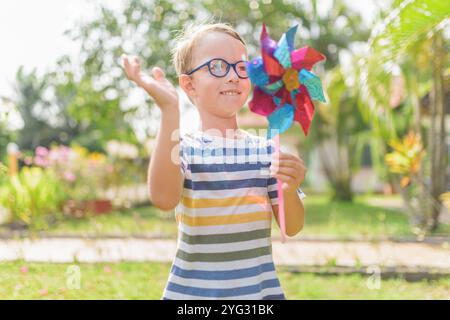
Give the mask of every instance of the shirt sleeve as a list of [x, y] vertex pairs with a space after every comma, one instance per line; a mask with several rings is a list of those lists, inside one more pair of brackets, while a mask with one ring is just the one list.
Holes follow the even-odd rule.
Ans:
[[[277, 182], [276, 178], [272, 177], [270, 177], [268, 183], [268, 194], [272, 205], [278, 205], [279, 202], [277, 188]], [[299, 197], [299, 198], [303, 200], [306, 196], [304, 192], [303, 192], [301, 188], [297, 188], [297, 194]]]

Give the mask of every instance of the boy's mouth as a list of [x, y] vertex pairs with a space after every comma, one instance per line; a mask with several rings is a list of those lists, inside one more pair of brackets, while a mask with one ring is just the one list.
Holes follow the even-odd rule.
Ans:
[[240, 95], [241, 93], [241, 91], [237, 90], [224, 90], [226, 91], [221, 91], [220, 94], [223, 95], [231, 96]]

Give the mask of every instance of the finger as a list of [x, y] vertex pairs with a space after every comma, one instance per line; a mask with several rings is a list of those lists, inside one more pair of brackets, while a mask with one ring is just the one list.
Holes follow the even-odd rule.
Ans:
[[154, 67], [152, 70], [152, 74], [155, 79], [159, 81], [165, 79], [165, 75], [164, 71], [160, 68], [158, 67]]
[[275, 176], [275, 175], [280, 174], [286, 175], [294, 179], [295, 179], [300, 175], [300, 171], [297, 170], [293, 168], [287, 167], [284, 167], [280, 168], [276, 169], [278, 170], [271, 171], [271, 174]]
[[126, 54], [122, 54], [122, 61], [125, 68], [129, 67], [129, 63], [128, 56]]
[[137, 56], [133, 56], [133, 60], [132, 58], [133, 63], [137, 64], [135, 65], [140, 65], [140, 61], [138, 57]]
[[288, 183], [288, 184], [294, 182], [295, 180], [294, 178], [288, 175], [282, 174], [276, 174], [274, 177], [279, 180], [283, 182]]
[[288, 159], [284, 159], [280, 161], [276, 160], [272, 160], [271, 165], [271, 167], [283, 167], [283, 166], [295, 168], [300, 168], [300, 167], [305, 164], [303, 162], [298, 160], [299, 159], [294, 160]]
[[297, 160], [299, 159], [303, 161], [302, 159], [292, 154], [281, 152], [275, 152], [272, 154], [272, 158], [275, 159], [288, 159]]

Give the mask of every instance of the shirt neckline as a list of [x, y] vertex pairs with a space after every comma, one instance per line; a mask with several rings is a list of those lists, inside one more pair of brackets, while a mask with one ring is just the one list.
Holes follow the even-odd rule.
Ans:
[[229, 138], [221, 136], [214, 135], [208, 134], [201, 130], [197, 130], [194, 134], [199, 135], [204, 138], [217, 141], [243, 141], [248, 137], [248, 133], [244, 130], [243, 130], [239, 128], [235, 131], [238, 136], [237, 138]]

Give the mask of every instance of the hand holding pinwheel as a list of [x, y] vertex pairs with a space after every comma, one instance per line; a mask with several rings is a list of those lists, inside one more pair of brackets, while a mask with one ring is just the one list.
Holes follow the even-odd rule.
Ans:
[[[314, 107], [312, 100], [325, 102], [322, 86], [320, 79], [310, 71], [314, 64], [326, 59], [321, 53], [307, 46], [294, 50], [294, 40], [298, 25], [291, 28], [281, 37], [278, 43], [271, 39], [267, 32], [264, 23], [260, 38], [261, 44], [261, 56], [246, 63], [248, 75], [251, 81], [255, 86], [252, 99], [249, 104], [250, 109], [254, 112], [268, 117], [269, 122], [268, 139], [275, 138], [276, 150], [279, 154], [279, 135], [289, 129], [295, 120], [299, 122], [306, 136], [308, 133], [314, 113]], [[282, 241], [285, 242], [285, 223], [283, 194], [280, 180], [276, 180], [279, 200], [279, 218], [282, 237]]]

